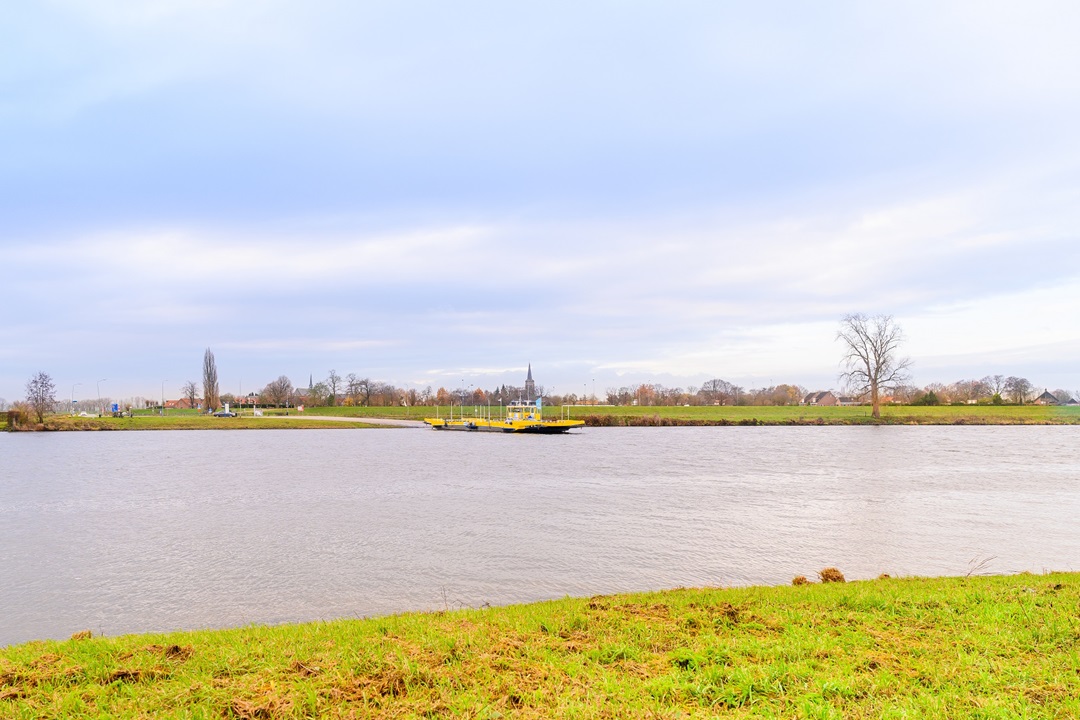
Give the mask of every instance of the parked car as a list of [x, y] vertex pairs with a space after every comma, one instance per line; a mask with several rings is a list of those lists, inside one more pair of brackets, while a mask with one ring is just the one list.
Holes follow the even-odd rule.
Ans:
[[213, 414], [214, 417], [235, 417], [238, 415], [234, 412], [230, 411], [221, 410], [214, 413]]

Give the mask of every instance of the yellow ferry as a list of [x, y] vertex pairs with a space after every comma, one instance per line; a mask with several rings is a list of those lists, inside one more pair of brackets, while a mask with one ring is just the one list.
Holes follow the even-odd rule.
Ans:
[[563, 433], [571, 429], [584, 426], [584, 421], [567, 419], [551, 420], [544, 420], [542, 416], [542, 399], [530, 402], [522, 401], [506, 406], [506, 418], [500, 419], [488, 417], [462, 417], [458, 419], [425, 418], [424, 422], [436, 430], [462, 430], [467, 431], [547, 434]]

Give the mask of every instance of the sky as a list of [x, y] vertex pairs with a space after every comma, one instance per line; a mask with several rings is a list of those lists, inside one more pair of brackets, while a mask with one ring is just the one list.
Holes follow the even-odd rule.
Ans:
[[44, 0], [6, 7], [0, 27], [0, 398], [20, 399], [30, 375], [45, 370], [56, 381], [58, 397], [179, 397], [183, 381], [200, 380], [203, 351], [215, 353], [223, 392], [250, 392], [283, 374], [302, 387], [334, 370], [411, 387], [521, 385], [529, 362], [539, 383], [559, 394], [647, 383], [686, 387], [717, 377], [751, 388], [791, 382], [812, 389], [839, 388], [839, 320], [848, 313], [890, 314], [903, 329], [914, 383], [950, 382], [992, 374], [1020, 375], [1041, 387], [1080, 389], [1080, 4], [1072, 1], [792, 2], [441, 2], [161, 0]]

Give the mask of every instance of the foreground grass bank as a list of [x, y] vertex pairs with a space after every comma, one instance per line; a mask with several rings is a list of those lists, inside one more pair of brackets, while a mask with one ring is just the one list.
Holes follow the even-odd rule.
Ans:
[[467, 610], [304, 625], [31, 643], [0, 650], [0, 717], [195, 717], [218, 718], [402, 717], [560, 717], [1009, 718], [1080, 718], [1080, 573], [949, 579], [886, 579], [858, 583], [719, 590], [690, 590], [565, 600], [485, 610]]

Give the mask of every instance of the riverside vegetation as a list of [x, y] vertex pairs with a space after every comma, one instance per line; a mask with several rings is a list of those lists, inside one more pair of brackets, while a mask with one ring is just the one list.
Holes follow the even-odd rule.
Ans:
[[[801, 425], [920, 424], [1080, 424], [1080, 406], [1002, 405], [924, 406], [897, 405], [882, 406], [880, 421], [872, 419], [868, 406], [830, 407], [808, 406], [636, 406], [577, 405], [545, 407], [545, 417], [565, 416], [586, 421], [589, 426], [667, 425]], [[426, 417], [447, 417], [451, 412], [449, 406], [385, 407], [310, 407], [305, 413], [316, 416], [371, 418], [383, 417], [420, 420]], [[466, 405], [465, 417], [489, 412], [488, 407]], [[497, 418], [502, 411], [501, 406], [492, 406], [490, 413]], [[456, 417], [461, 411], [456, 405], [452, 411]], [[267, 410], [272, 413], [285, 411]]]
[[[880, 420], [872, 418], [870, 407], [766, 406], [623, 406], [582, 405], [545, 408], [546, 417], [564, 415], [583, 420], [591, 427], [619, 426], [746, 425], [1041, 425], [1080, 424], [1080, 406], [1002, 405], [922, 406], [900, 405], [882, 406]], [[331, 407], [309, 407], [302, 415], [295, 410], [263, 409], [263, 417], [253, 417], [248, 409], [235, 418], [215, 418], [192, 411], [171, 411], [163, 417], [152, 411], [136, 411], [134, 418], [86, 417], [57, 414], [46, 416], [44, 423], [27, 423], [19, 429], [62, 430], [239, 429], [372, 427], [381, 418], [420, 420], [426, 417], [450, 416], [450, 406], [381, 407], [335, 406]], [[488, 406], [465, 406], [465, 417], [489, 412]], [[10, 420], [0, 416], [0, 430], [11, 428]], [[496, 417], [503, 411], [498, 405], [489, 410]], [[456, 417], [461, 411], [455, 405], [453, 412]], [[355, 423], [341, 422], [355, 418]]]
[[[148, 413], [137, 414], [133, 417], [89, 417], [62, 415], [45, 416], [43, 423], [16, 424], [16, 430], [62, 431], [156, 430], [229, 430], [252, 429], [294, 429], [299, 427], [313, 429], [369, 428], [380, 426], [374, 422], [365, 422], [359, 418], [355, 421], [304, 419], [298, 423], [293, 416], [278, 416], [256, 417], [249, 415], [230, 418], [220, 418], [209, 415], [188, 412], [162, 416]], [[12, 425], [0, 423], [0, 430], [7, 429]]]
[[697, 589], [561, 600], [500, 608], [470, 609], [296, 625], [102, 638], [80, 633], [66, 641], [33, 642], [0, 649], [0, 716], [14, 718], [164, 717], [168, 718], [455, 717], [476, 718], [773, 717], [796, 718], [1080, 718], [1080, 573], [936, 579], [885, 579], [861, 582], [727, 589]]

